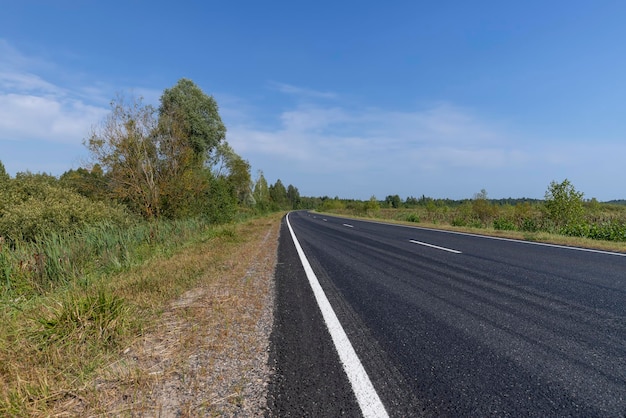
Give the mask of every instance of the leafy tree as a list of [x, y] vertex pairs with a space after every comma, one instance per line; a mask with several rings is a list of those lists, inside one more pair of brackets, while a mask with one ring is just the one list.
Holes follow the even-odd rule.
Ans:
[[401, 200], [400, 196], [396, 194], [397, 195], [389, 195], [385, 198], [385, 202], [388, 207], [397, 208], [401, 207]]
[[10, 176], [7, 172], [3, 163], [0, 160], [0, 184], [2, 184], [7, 182], [10, 180]]
[[269, 189], [268, 184], [261, 170], [258, 171], [257, 179], [254, 186], [253, 195], [257, 209], [261, 211], [269, 210], [270, 206], [270, 200]]
[[405, 201], [405, 205], [408, 207], [413, 207], [418, 205], [419, 204], [419, 200], [416, 198], [412, 196], [408, 196]]
[[213, 168], [213, 172], [216, 177], [222, 177], [227, 179], [231, 186], [239, 203], [244, 203], [249, 202], [252, 197], [252, 184], [250, 170], [250, 164], [236, 153], [225, 140], [216, 147], [210, 158], [210, 164]]
[[[144, 105], [140, 99], [127, 102], [120, 98], [112, 102], [112, 112], [92, 134], [86, 143], [93, 157], [103, 167], [112, 195], [146, 218], [155, 218], [163, 215], [170, 218], [197, 216], [209, 216], [208, 211], [232, 208], [230, 196], [227, 202], [210, 202], [216, 199], [223, 199], [227, 192], [243, 201], [250, 190], [249, 164], [240, 157], [226, 144], [216, 151], [224, 139], [226, 130], [220, 118], [215, 100], [205, 94], [191, 80], [181, 79], [175, 86], [164, 91], [158, 113], [153, 107]], [[210, 157], [218, 153], [228, 170], [225, 180], [211, 172]], [[215, 196], [210, 195], [209, 191], [215, 191]]]
[[[208, 96], [196, 85], [191, 80], [183, 78], [173, 87], [165, 90], [161, 98], [161, 105], [159, 109], [159, 123], [160, 133], [171, 140], [182, 142], [184, 146], [188, 146], [193, 150], [193, 154], [199, 163], [203, 163], [208, 157], [212, 150], [225, 138], [226, 128], [221, 119], [218, 112], [218, 105], [212, 96]], [[177, 148], [182, 148], [180, 143]]]
[[287, 199], [289, 200], [292, 209], [299, 209], [301, 205], [301, 199], [300, 194], [297, 188], [290, 184], [287, 188]]
[[103, 170], [99, 164], [95, 164], [90, 170], [83, 168], [79, 168], [75, 170], [70, 170], [62, 174], [59, 179], [61, 186], [71, 189], [86, 197], [96, 200], [101, 200], [107, 197], [108, 189], [107, 178], [105, 178]]
[[276, 209], [289, 209], [289, 204], [287, 194], [287, 190], [279, 178], [275, 184], [269, 187], [269, 193], [271, 201]]
[[377, 199], [374, 195], [372, 195], [365, 205], [365, 210], [368, 211], [377, 211], [380, 209], [380, 205]]
[[475, 194], [473, 200], [471, 204], [473, 214], [483, 223], [487, 223], [492, 220], [496, 213], [496, 208], [489, 202], [488, 197], [487, 191], [485, 189], [481, 189], [481, 191]]
[[99, 127], [94, 128], [89, 138], [85, 142], [92, 156], [106, 172], [108, 176], [110, 189], [114, 196], [124, 202], [132, 209], [148, 218], [158, 217], [161, 209], [160, 183], [164, 179], [160, 177], [159, 145], [154, 134], [157, 123], [155, 116], [155, 110], [152, 106], [143, 104], [141, 98], [128, 101], [119, 95], [111, 104], [111, 112], [105, 119]]
[[544, 205], [548, 218], [552, 220], [557, 227], [566, 228], [576, 226], [582, 222], [584, 213], [583, 198], [584, 193], [576, 191], [570, 180], [566, 179], [560, 183], [552, 181], [548, 189], [545, 194], [545, 201]]

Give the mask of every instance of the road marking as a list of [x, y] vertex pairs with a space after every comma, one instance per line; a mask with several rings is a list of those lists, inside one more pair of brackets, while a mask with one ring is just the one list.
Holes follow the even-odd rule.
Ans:
[[457, 254], [461, 254], [463, 252], [456, 250], [438, 246], [431, 244], [414, 240], [409, 240], [409, 242], [437, 249], [446, 251]]
[[[626, 253], [580, 247], [530, 241], [519, 239], [501, 237], [497, 237], [486, 235], [455, 231], [406, 225], [393, 224], [380, 221], [366, 220], [362, 218], [357, 221], [395, 227], [415, 229], [419, 230], [474, 237], [479, 238], [512, 242], [535, 246], [541, 246], [557, 248], [568, 250], [595, 253], [614, 256], [626, 257]], [[346, 218], [336, 217], [338, 219], [344, 219]]]
[[348, 224], [346, 224], [344, 222], [343, 226], [347, 227], [352, 228], [355, 226]]
[[380, 418], [389, 417], [364, 368], [328, 300], [310, 264], [303, 251], [301, 246], [289, 221], [289, 214], [286, 215], [286, 222], [313, 292], [339, 356], [344, 369], [348, 377], [364, 417]]

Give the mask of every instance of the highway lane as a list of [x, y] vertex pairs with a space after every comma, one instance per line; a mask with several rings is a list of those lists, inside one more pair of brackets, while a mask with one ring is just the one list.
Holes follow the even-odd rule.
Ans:
[[[626, 256], [592, 252], [414, 228], [407, 228], [298, 212], [293, 212], [289, 218], [297, 237], [340, 321], [390, 416], [624, 416], [626, 411]], [[314, 373], [303, 373], [299, 378], [303, 382], [324, 381], [327, 375], [317, 365]], [[297, 376], [299, 351], [295, 349], [282, 357], [292, 359], [295, 367], [291, 373]], [[285, 286], [283, 297], [293, 293], [288, 273], [276, 287]], [[354, 412], [354, 400], [347, 394], [351, 401], [342, 413]], [[289, 243], [285, 239], [279, 251], [279, 259]], [[314, 343], [306, 345], [315, 358]], [[323, 395], [314, 404], [325, 403]]]

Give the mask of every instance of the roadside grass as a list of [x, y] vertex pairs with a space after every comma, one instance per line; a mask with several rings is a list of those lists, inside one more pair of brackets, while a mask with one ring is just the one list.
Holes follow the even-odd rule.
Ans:
[[[239, 355], [232, 341], [257, 355], [263, 348], [262, 339], [255, 330], [263, 310], [267, 308], [277, 237], [281, 213], [237, 223], [192, 231], [188, 228], [170, 231], [168, 235], [179, 242], [171, 245], [164, 241], [137, 249], [128, 259], [119, 258], [125, 250], [113, 244], [111, 258], [120, 264], [83, 277], [79, 275], [50, 290], [26, 297], [22, 288], [13, 293], [5, 292], [0, 301], [0, 416], [82, 416], [87, 415], [158, 416], [169, 410], [185, 416], [186, 412], [213, 411], [244, 403], [243, 388], [248, 384], [244, 372], [239, 373], [237, 384], [210, 386], [206, 382], [219, 383], [226, 373], [219, 368], [219, 352], [225, 360]], [[191, 393], [209, 388], [212, 394], [181, 399], [175, 387], [182, 385]]]
[[[542, 231], [519, 231], [499, 229], [481, 226], [455, 226], [443, 221], [432, 222], [416, 215], [414, 210], [407, 210], [389, 209], [369, 212], [366, 216], [360, 215], [353, 215], [344, 211], [338, 211], [326, 212], [330, 215], [342, 217], [390, 223], [423, 228], [453, 231], [473, 234], [521, 240], [525, 241], [547, 243], [551, 244], [626, 253], [626, 242], [606, 241], [581, 237], [570, 236]], [[317, 212], [323, 214], [324, 212]]]

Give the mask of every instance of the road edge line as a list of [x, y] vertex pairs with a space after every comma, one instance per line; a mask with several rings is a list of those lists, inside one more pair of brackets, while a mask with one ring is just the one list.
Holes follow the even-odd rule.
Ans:
[[289, 213], [285, 217], [293, 241], [320, 310], [339, 356], [342, 365], [347, 375], [364, 417], [389, 417], [381, 400], [347, 336], [320, 284], [301, 246], [289, 221]]

